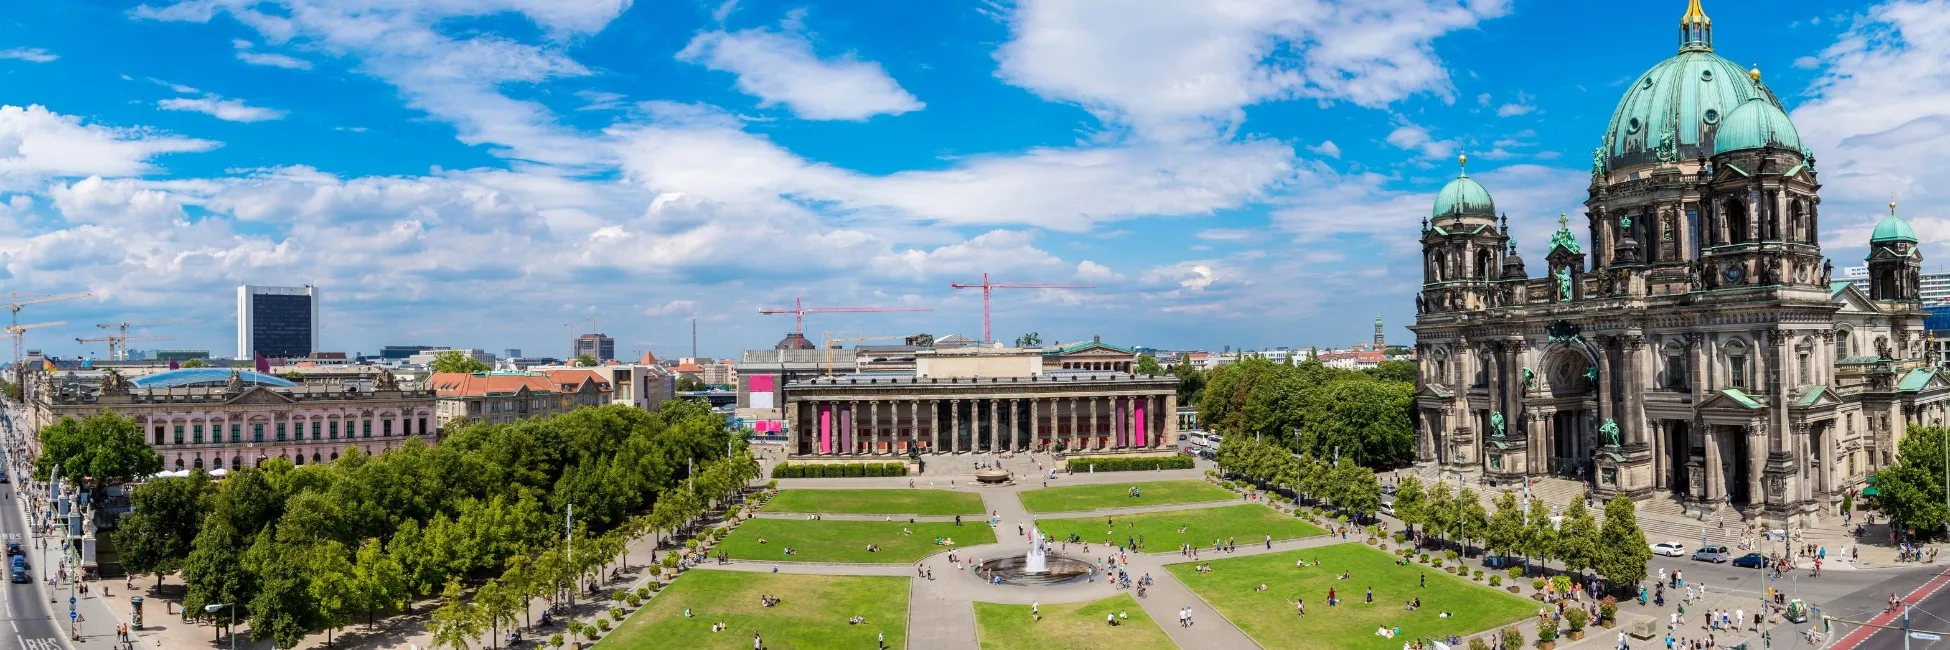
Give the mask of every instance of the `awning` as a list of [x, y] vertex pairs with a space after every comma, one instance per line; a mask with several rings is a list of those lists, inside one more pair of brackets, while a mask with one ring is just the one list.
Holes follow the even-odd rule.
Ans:
[[1879, 492], [1878, 487], [1871, 485], [1863, 489], [1862, 494], [1865, 496], [1876, 496]]

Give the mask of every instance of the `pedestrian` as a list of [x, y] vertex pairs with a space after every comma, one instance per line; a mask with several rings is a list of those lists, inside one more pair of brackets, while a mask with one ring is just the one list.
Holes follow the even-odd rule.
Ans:
[[1035, 601], [1032, 601], [1032, 622], [1040, 622], [1039, 607], [1039, 602]]
[[1419, 576], [1419, 588], [1426, 588], [1426, 574], [1424, 573]]
[[1266, 549], [1270, 550], [1271, 546], [1271, 541], [1270, 534], [1267, 534], [1265, 538], [1265, 545]]

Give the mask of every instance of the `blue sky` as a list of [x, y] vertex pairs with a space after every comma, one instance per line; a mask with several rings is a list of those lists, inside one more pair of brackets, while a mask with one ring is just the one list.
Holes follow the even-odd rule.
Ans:
[[[0, 290], [94, 292], [97, 298], [29, 309], [22, 318], [74, 323], [30, 335], [30, 346], [75, 355], [93, 323], [132, 318], [205, 318], [207, 323], [154, 331], [177, 339], [157, 346], [234, 352], [234, 284], [317, 284], [326, 298], [326, 349], [373, 352], [382, 344], [454, 345], [560, 354], [572, 322], [616, 336], [620, 353], [689, 354], [689, 319], [698, 318], [701, 352], [715, 357], [774, 343], [792, 323], [756, 310], [785, 304], [932, 306], [933, 313], [810, 316], [808, 334], [980, 333], [980, 292], [950, 290], [949, 281], [1089, 282], [1096, 290], [997, 292], [996, 336], [1038, 331], [1047, 342], [1087, 338], [1171, 348], [1343, 345], [1363, 341], [1379, 313], [1403, 342], [1419, 275], [1416, 225], [1461, 152], [1510, 218], [1524, 253], [1537, 256], [1560, 211], [1580, 215], [1592, 150], [1626, 83], [1676, 50], [1680, 0], [1629, 5], [1495, 0], [910, 2], [639, 2], [612, 0], [155, 0], [150, 3], [20, 3], [0, 20]], [[1859, 264], [1868, 228], [1895, 198], [1932, 252], [1950, 233], [1939, 215], [1950, 190], [1934, 180], [1950, 153], [1950, 2], [1707, 2], [1720, 55], [1759, 68], [1787, 105], [1823, 171], [1824, 244], [1839, 267]]]

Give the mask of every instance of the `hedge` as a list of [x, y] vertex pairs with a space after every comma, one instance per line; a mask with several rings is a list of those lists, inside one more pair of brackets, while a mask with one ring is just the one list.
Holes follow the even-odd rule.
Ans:
[[1073, 473], [1083, 473], [1092, 471], [1093, 467], [1095, 471], [1124, 471], [1166, 469], [1191, 469], [1195, 466], [1193, 457], [1179, 455], [1175, 456], [1141, 457], [1113, 457], [1073, 458], [1067, 459], [1067, 470]]
[[907, 476], [906, 464], [901, 462], [886, 462], [884, 463], [835, 463], [801, 464], [781, 463], [772, 468], [772, 479], [795, 478], [885, 477]]

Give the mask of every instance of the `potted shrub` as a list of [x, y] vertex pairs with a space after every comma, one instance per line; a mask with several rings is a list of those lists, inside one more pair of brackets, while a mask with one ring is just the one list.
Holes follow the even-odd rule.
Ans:
[[1471, 637], [1469, 644], [1469, 650], [1492, 650], [1487, 642], [1481, 637]]
[[554, 633], [548, 639], [548, 645], [552, 647], [559, 648], [564, 644], [564, 636], [560, 633]]
[[1382, 543], [1378, 545], [1379, 550], [1385, 551], [1389, 551], [1389, 545], [1385, 543]]
[[651, 591], [649, 587], [645, 586], [646, 587], [640, 587], [635, 591], [635, 595], [640, 599], [647, 599], [650, 597]]
[[1549, 582], [1542, 578], [1534, 578], [1531, 583], [1534, 591], [1542, 592], [1548, 583]]
[[1550, 582], [1556, 595], [1560, 597], [1569, 597], [1573, 584], [1570, 577], [1561, 575], [1552, 578]]
[[1484, 580], [1484, 571], [1480, 569], [1477, 569], [1472, 572], [1474, 581], [1481, 582]]
[[1516, 567], [1512, 566], [1507, 572], [1508, 576], [1513, 579], [1519, 579], [1523, 577], [1523, 569], [1520, 567]]
[[1459, 557], [1457, 551], [1453, 550], [1448, 550], [1444, 552], [1444, 557], [1448, 560], [1452, 562], [1456, 561]]
[[1583, 630], [1587, 622], [1587, 613], [1582, 607], [1572, 607], [1565, 612], [1565, 619], [1568, 630], [1567, 636], [1569, 640], [1574, 641], [1581, 640], [1584, 635]]
[[611, 624], [608, 618], [604, 617], [599, 617], [595, 619], [595, 624], [598, 630], [603, 633], [607, 633], [611, 629]]
[[1376, 538], [1370, 537], [1366, 539], [1366, 544], [1372, 546], [1376, 545], [1378, 542]]
[[1502, 576], [1499, 574], [1491, 574], [1489, 577], [1489, 585], [1492, 587], [1502, 587]]
[[1555, 620], [1549, 619], [1541, 619], [1538, 625], [1536, 647], [1540, 650], [1551, 650], [1554, 646], [1557, 630], [1557, 624]]
[[619, 607], [614, 607], [609, 610], [610, 616], [618, 621], [622, 620], [625, 612]]
[[643, 602], [641, 597], [632, 591], [631, 593], [626, 594], [625, 601], [631, 608], [639, 608]]
[[1419, 559], [1418, 561], [1425, 564], [1429, 563], [1430, 559], [1429, 555], [1425, 552], [1419, 554]]
[[1616, 627], [1617, 601], [1615, 597], [1607, 596], [1600, 603], [1600, 624], [1607, 629], [1611, 629]]
[[1508, 626], [1503, 631], [1503, 635], [1504, 644], [1502, 650], [1521, 650], [1524, 644], [1524, 640], [1521, 630], [1514, 626]]

